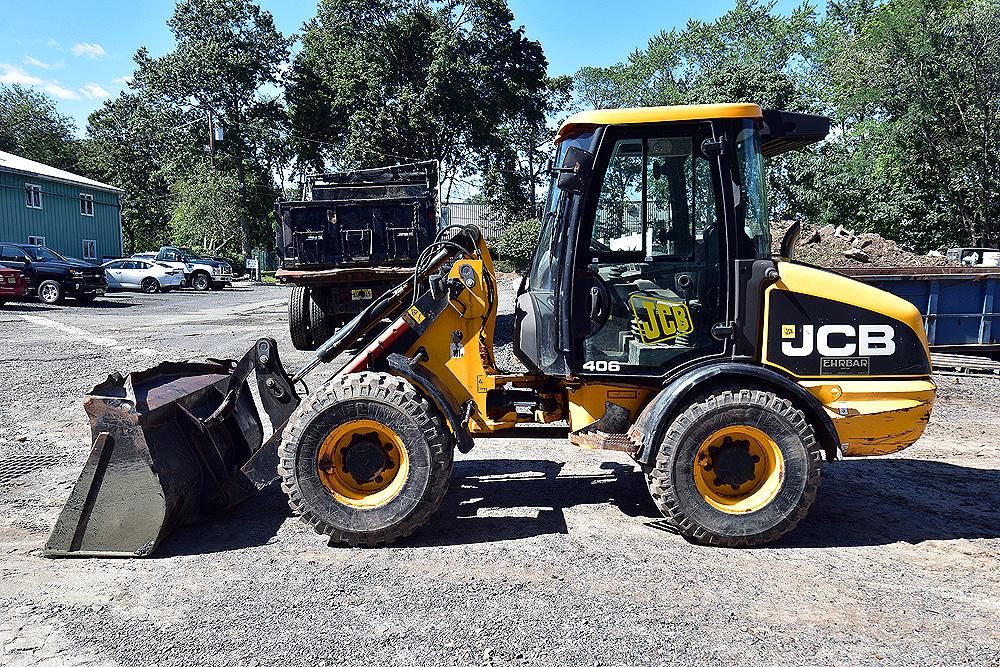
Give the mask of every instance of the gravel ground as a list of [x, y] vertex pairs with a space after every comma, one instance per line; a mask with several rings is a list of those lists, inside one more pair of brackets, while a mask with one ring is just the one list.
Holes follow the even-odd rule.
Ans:
[[[662, 528], [640, 475], [623, 454], [575, 450], [558, 428], [528, 428], [515, 437], [480, 438], [471, 454], [458, 457], [451, 492], [439, 513], [415, 537], [380, 550], [332, 547], [290, 515], [279, 488], [269, 489], [217, 522], [179, 530], [148, 560], [45, 560], [38, 554], [91, 446], [79, 397], [107, 372], [142, 368], [167, 358], [237, 356], [262, 334], [275, 336], [290, 367], [307, 358], [291, 349], [286, 328], [283, 287], [258, 287], [207, 294], [116, 295], [86, 307], [8, 306], [0, 311], [0, 385], [8, 389], [0, 416], [0, 462], [22, 454], [58, 454], [58, 463], [0, 484], [0, 665], [433, 665], [442, 664], [643, 665], [739, 662], [753, 664], [1000, 664], [1000, 515], [997, 510], [1000, 467], [996, 427], [1000, 379], [940, 378], [940, 401], [924, 439], [895, 457], [831, 463], [812, 513], [791, 536], [764, 549], [730, 550], [694, 546]], [[500, 278], [508, 313], [514, 278]], [[498, 325], [498, 340], [513, 330], [509, 316]], [[500, 349], [499, 365], [509, 367], [509, 353]]]

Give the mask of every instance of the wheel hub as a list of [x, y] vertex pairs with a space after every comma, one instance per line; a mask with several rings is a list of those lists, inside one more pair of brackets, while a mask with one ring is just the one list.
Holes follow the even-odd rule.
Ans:
[[391, 444], [384, 445], [379, 441], [377, 432], [363, 434], [359, 433], [353, 435], [349, 444], [341, 450], [342, 465], [347, 473], [359, 484], [366, 484], [373, 481], [378, 483], [383, 481], [381, 473], [396, 467], [387, 454], [393, 449]]
[[709, 446], [709, 464], [717, 475], [713, 483], [717, 486], [727, 485], [736, 490], [745, 483], [755, 479], [755, 464], [760, 461], [760, 457], [750, 453], [750, 441], [743, 439], [736, 439], [726, 436], [720, 446]]
[[696, 487], [708, 504], [722, 512], [739, 513], [756, 511], [766, 506], [777, 494], [781, 487], [784, 476], [783, 456], [776, 442], [766, 433], [757, 428], [746, 425], [736, 424], [720, 429], [707, 437], [697, 451], [693, 473]]
[[389, 501], [402, 490], [408, 475], [409, 461], [403, 441], [391, 428], [375, 420], [362, 419], [340, 424], [332, 429], [322, 442], [317, 453], [317, 470], [321, 483], [336, 499], [345, 504], [364, 508], [377, 507]]

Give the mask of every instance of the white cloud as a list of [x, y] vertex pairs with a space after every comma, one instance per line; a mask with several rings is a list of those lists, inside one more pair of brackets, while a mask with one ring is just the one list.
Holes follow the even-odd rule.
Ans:
[[103, 58], [107, 54], [101, 44], [84, 42], [75, 44], [71, 49], [73, 54], [78, 57], [86, 56], [93, 60], [98, 60]]
[[58, 50], [62, 50], [62, 45], [56, 40], [51, 38], [45, 43], [49, 47]]
[[79, 99], [80, 95], [75, 91], [65, 88], [56, 81], [50, 81], [44, 85], [44, 90], [48, 93], [60, 99], [72, 100]]
[[126, 85], [130, 84], [133, 80], [132, 74], [114, 78], [113, 81], [114, 83], [122, 85]]
[[12, 65], [0, 63], [0, 83], [9, 84], [16, 84], [32, 86], [42, 84], [43, 80], [33, 75], [27, 73], [19, 67]]
[[64, 63], [62, 60], [51, 63], [44, 62], [34, 58], [31, 56], [26, 54], [24, 60], [25, 64], [38, 68], [48, 70], [55, 69], [59, 69], [63, 67]]
[[89, 99], [104, 99], [110, 97], [110, 93], [96, 83], [90, 82], [83, 86], [80, 91], [83, 95]]

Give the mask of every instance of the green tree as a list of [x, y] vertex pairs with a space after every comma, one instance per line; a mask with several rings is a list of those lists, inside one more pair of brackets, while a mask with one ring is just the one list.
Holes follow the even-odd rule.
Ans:
[[0, 137], [0, 150], [8, 152], [55, 167], [72, 171], [77, 169], [78, 142], [75, 135], [75, 126], [72, 119], [58, 112], [52, 99], [41, 93], [17, 84], [11, 85], [0, 85]]
[[168, 223], [173, 205], [170, 184], [176, 175], [205, 157], [193, 151], [198, 130], [190, 115], [162, 102], [127, 91], [114, 100], [109, 100], [89, 116], [86, 138], [82, 145], [80, 163], [85, 173], [126, 191], [122, 199], [123, 233], [126, 253], [154, 249], [170, 241]]
[[293, 62], [286, 94], [294, 134], [301, 138], [297, 147], [303, 162], [313, 169], [364, 167], [409, 160], [440, 160], [443, 180], [450, 184], [458, 174], [473, 172], [481, 162], [481, 154], [492, 149], [505, 121], [536, 109], [546, 82], [546, 62], [540, 45], [512, 26], [513, 16], [504, 0], [481, 0], [434, 2], [427, 0], [321, 0], [316, 17], [306, 24], [302, 38], [303, 46]]
[[535, 215], [534, 210], [537, 205], [548, 159], [552, 153], [552, 142], [559, 125], [572, 107], [572, 77], [562, 76], [547, 79], [544, 88], [539, 91], [532, 104], [526, 105], [520, 114], [506, 118], [498, 129], [492, 146], [481, 154], [482, 198], [491, 205], [491, 215], [504, 222], [513, 223]]
[[171, 185], [170, 191], [175, 200], [169, 223], [171, 237], [175, 243], [197, 247], [208, 253], [216, 253], [241, 235], [241, 219], [243, 207], [236, 178], [215, 169], [206, 161]]
[[871, 9], [857, 2], [838, 28], [835, 55], [828, 59], [830, 89], [846, 130], [844, 142], [855, 148], [846, 163], [855, 175], [852, 191], [858, 199], [891, 204], [889, 209], [858, 224], [921, 249], [951, 243], [996, 244], [998, 236], [997, 218], [1000, 212], [1000, 2], [995, 0], [890, 0]]
[[272, 16], [249, 0], [181, 0], [168, 23], [177, 44], [172, 52], [153, 59], [144, 47], [134, 56], [138, 65], [133, 84], [137, 89], [168, 100], [179, 109], [207, 114], [212, 123], [224, 128], [224, 141], [216, 144], [215, 164], [220, 171], [233, 174], [237, 184], [239, 207], [239, 236], [243, 254], [249, 256], [253, 241], [268, 237], [266, 212], [279, 193], [268, 171], [281, 156], [283, 110], [273, 88], [280, 83], [281, 70], [287, 61], [292, 41], [275, 28]]

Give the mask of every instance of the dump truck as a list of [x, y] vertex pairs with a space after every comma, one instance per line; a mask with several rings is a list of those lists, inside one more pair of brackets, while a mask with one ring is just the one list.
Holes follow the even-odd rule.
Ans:
[[277, 281], [293, 286], [289, 298], [289, 328], [293, 345], [299, 350], [314, 350], [331, 336], [334, 331], [393, 286], [410, 275], [421, 251], [433, 240], [437, 224], [437, 162], [421, 162], [381, 168], [309, 175], [303, 187], [303, 201], [279, 202], [276, 206], [277, 220], [276, 233], [281, 265], [276, 274]]
[[[470, 452], [477, 436], [530, 424], [564, 424], [569, 444], [617, 452], [640, 467], [665, 524], [693, 542], [730, 547], [755, 546], [781, 538], [803, 520], [817, 495], [823, 467], [845, 456], [873, 456], [899, 451], [916, 441], [928, 422], [935, 395], [926, 336], [918, 310], [907, 301], [845, 276], [794, 261], [797, 226], [790, 228], [772, 256], [766, 201], [764, 159], [824, 139], [830, 120], [742, 103], [587, 111], [572, 116], [560, 127], [537, 251], [516, 295], [514, 349], [526, 372], [498, 368], [493, 349], [497, 310], [497, 282], [489, 249], [475, 226], [445, 226], [417, 257], [412, 277], [385, 292], [328, 339], [297, 371], [283, 369], [274, 340], [262, 338], [240, 359], [166, 364], [128, 376], [112, 375], [86, 398], [94, 448], [46, 545], [46, 555], [149, 555], [173, 527], [213, 517], [278, 479], [294, 513], [333, 543], [375, 546], [405, 538], [430, 520], [448, 491], [455, 454]], [[319, 366], [337, 361], [324, 382], [303, 383]]]

